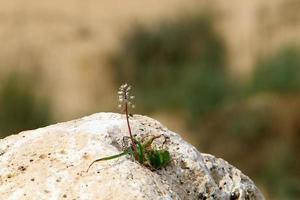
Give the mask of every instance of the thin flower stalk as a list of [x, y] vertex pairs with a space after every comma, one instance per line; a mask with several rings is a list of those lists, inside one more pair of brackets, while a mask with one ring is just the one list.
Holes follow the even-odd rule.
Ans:
[[131, 86], [130, 86], [126, 83], [122, 85], [121, 85], [118, 92], [120, 104], [117, 106], [121, 108], [123, 112], [125, 112], [127, 124], [129, 135], [132, 143], [132, 147], [134, 152], [135, 157], [137, 158], [138, 154], [137, 151], [137, 147], [133, 137], [129, 120], [129, 107], [133, 108], [135, 107], [133, 103], [130, 101], [135, 97], [130, 95]]

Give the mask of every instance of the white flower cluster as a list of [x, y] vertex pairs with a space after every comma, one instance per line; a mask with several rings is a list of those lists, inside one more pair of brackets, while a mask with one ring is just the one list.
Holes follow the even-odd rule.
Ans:
[[121, 85], [118, 91], [118, 99], [120, 103], [118, 106], [120, 108], [124, 108], [126, 104], [132, 108], [135, 108], [135, 105], [130, 101], [132, 100], [136, 97], [131, 95], [130, 94], [131, 86], [129, 86], [126, 82], [125, 84]]

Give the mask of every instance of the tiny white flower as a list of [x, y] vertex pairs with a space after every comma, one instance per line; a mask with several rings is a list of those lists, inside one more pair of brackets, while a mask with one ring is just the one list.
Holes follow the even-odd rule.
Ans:
[[119, 108], [125, 107], [126, 104], [131, 107], [134, 108], [133, 103], [129, 100], [133, 100], [135, 97], [131, 95], [130, 94], [131, 86], [126, 83], [122, 85], [121, 85], [118, 92], [118, 99], [120, 103], [121, 104], [117, 107], [121, 107]]

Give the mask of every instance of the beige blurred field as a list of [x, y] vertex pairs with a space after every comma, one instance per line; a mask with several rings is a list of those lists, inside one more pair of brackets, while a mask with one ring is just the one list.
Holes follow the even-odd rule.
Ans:
[[[70, 119], [79, 115], [86, 114], [95, 111], [88, 109], [97, 106], [100, 110], [108, 110], [114, 106], [113, 93], [115, 87], [107, 57], [118, 48], [124, 34], [135, 24], [146, 24], [150, 26], [160, 21], [174, 20], [178, 16], [193, 13], [200, 13], [209, 10], [215, 13], [216, 21], [216, 29], [220, 31], [225, 39], [229, 54], [230, 69], [232, 73], [238, 74], [242, 79], [248, 76], [258, 55], [268, 54], [278, 47], [288, 43], [300, 43], [300, 14], [296, 11], [300, 8], [300, 4], [297, 0], [289, 1], [283, 0], [253, 1], [245, 2], [234, 0], [229, 2], [220, 0], [210, 1], [181, 0], [147, 1], [134, 0], [122, 1], [72, 1], [68, 0], [58, 1], [32, 1], [13, 0], [0, 3], [0, 40], [2, 48], [0, 48], [0, 77], [15, 69], [25, 71], [33, 67], [40, 73], [41, 79], [36, 81], [41, 93], [52, 98], [56, 119], [61, 120]], [[95, 98], [92, 94], [97, 91], [99, 98]]]
[[[40, 83], [41, 90], [53, 98], [56, 116], [60, 120], [69, 119], [79, 114], [93, 112], [86, 109], [97, 104], [107, 111], [107, 106], [112, 106], [111, 101], [114, 96], [115, 87], [112, 80], [110, 68], [106, 63], [106, 57], [118, 47], [122, 35], [133, 23], [153, 23], [163, 17], [171, 16], [176, 12], [187, 10], [200, 5], [195, 1], [188, 4], [183, 1], [128, 1], [124, 2], [120, 1], [115, 2], [109, 1], [93, 1], [11, 1], [6, 3], [2, 2], [0, 8], [0, 20], [1, 26], [0, 30], [1, 52], [1, 76], [19, 66], [19, 70], [27, 70], [37, 63], [37, 67], [43, 79]], [[97, 90], [101, 98], [94, 100], [91, 94]]]

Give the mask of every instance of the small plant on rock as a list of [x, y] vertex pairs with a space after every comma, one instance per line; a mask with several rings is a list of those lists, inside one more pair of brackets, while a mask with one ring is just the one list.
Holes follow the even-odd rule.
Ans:
[[125, 148], [125, 149], [122, 153], [94, 160], [88, 167], [87, 172], [94, 163], [101, 161], [114, 159], [126, 155], [130, 155], [133, 159], [137, 161], [144, 166], [145, 166], [152, 170], [156, 170], [161, 168], [167, 166], [171, 160], [171, 157], [169, 151], [165, 149], [157, 149], [151, 146], [154, 140], [163, 136], [164, 135], [155, 136], [151, 136], [150, 139], [143, 141], [144, 139], [141, 141], [134, 138], [132, 132], [130, 124], [130, 120], [129, 107], [134, 108], [134, 104], [130, 101], [135, 97], [130, 95], [131, 86], [127, 84], [123, 84], [119, 89], [118, 93], [119, 97], [119, 102], [120, 102], [119, 106], [122, 110], [126, 117], [127, 126], [131, 143], [129, 147]]

